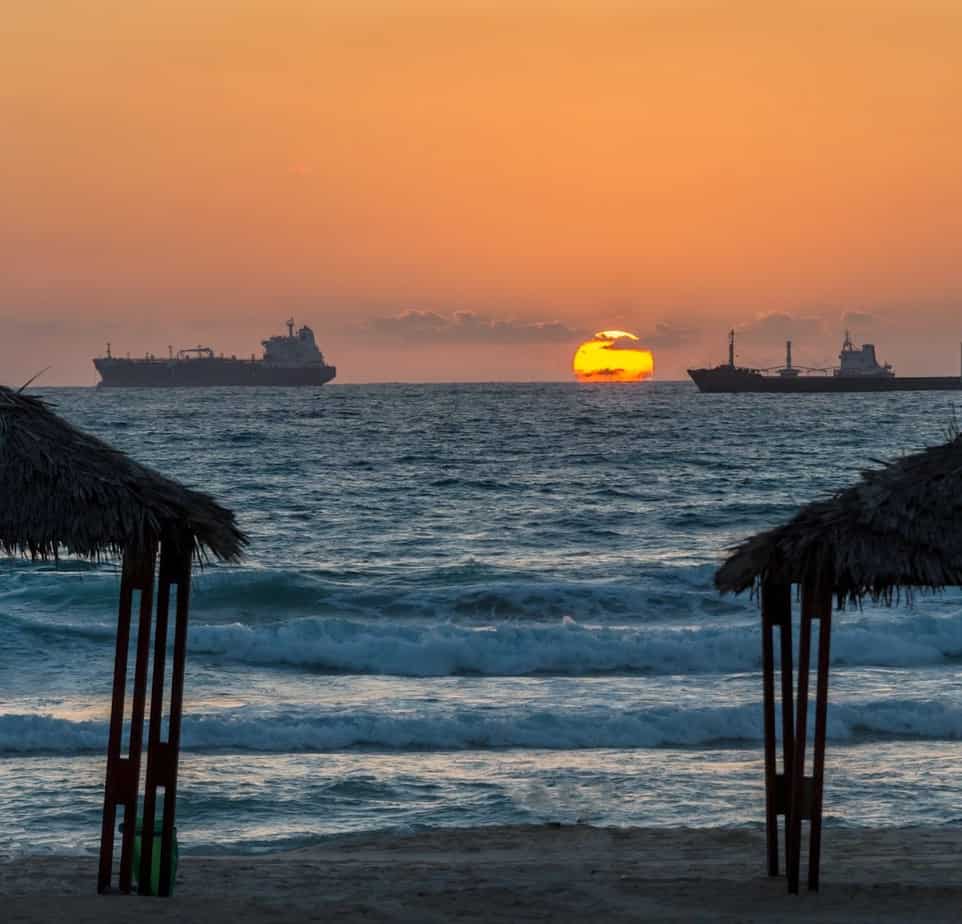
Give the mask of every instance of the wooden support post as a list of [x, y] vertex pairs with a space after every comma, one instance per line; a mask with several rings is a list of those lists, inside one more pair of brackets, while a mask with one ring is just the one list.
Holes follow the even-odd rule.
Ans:
[[768, 876], [778, 876], [778, 837], [776, 781], [776, 749], [774, 675], [774, 635], [776, 600], [776, 586], [766, 581], [762, 588], [761, 609], [763, 704], [766, 828]]
[[785, 585], [783, 592], [784, 617], [780, 625], [781, 696], [782, 702], [783, 770], [781, 793], [782, 810], [785, 816], [784, 828], [786, 865], [790, 854], [790, 798], [794, 773], [795, 745], [794, 722], [792, 623], [791, 585]]
[[[148, 543], [143, 549], [125, 554], [123, 562], [109, 734], [98, 882], [98, 892], [103, 893], [111, 889], [117, 807], [124, 806], [124, 821], [119, 878], [119, 891], [129, 892], [131, 888], [133, 851], [135, 835], [152, 611], [156, 544]], [[121, 754], [123, 735], [130, 634], [134, 595], [140, 593], [138, 630], [129, 738], [129, 750], [126, 758]]]
[[[792, 675], [790, 586], [766, 580], [762, 588], [763, 719], [765, 739], [766, 837], [769, 876], [777, 876], [779, 872], [778, 851], [778, 815], [787, 815], [788, 797], [788, 783], [791, 773], [790, 751], [786, 749], [783, 775], [778, 775], [776, 764], [776, 727], [774, 657], [774, 635], [776, 627], [780, 627], [782, 648], [781, 657], [783, 708], [787, 687], [790, 712]], [[787, 631], [789, 640], [786, 661], [785, 640]], [[786, 741], [791, 741], [791, 722], [789, 722], [789, 737]]]
[[801, 822], [808, 814], [807, 786], [804, 772], [806, 751], [808, 696], [812, 618], [813, 614], [813, 588], [810, 581], [802, 586], [802, 598], [798, 668], [796, 716], [792, 779], [790, 792], [791, 800], [788, 823], [789, 833], [789, 854], [787, 858], [788, 891], [797, 895], [799, 888], [801, 843]]
[[[819, 881], [820, 849], [826, 737], [832, 603], [832, 582], [829, 575], [824, 574], [803, 583], [799, 655], [793, 771], [789, 828], [788, 869], [788, 888], [791, 893], [799, 892], [802, 822], [807, 818], [810, 822], [808, 889], [817, 890]], [[812, 625], [816, 619], [820, 621], [813, 754], [813, 775], [807, 778], [804, 774], [809, 690], [809, 677]]]
[[830, 660], [830, 642], [833, 599], [831, 583], [823, 580], [819, 583], [815, 602], [817, 614], [820, 620], [813, 763], [813, 799], [810, 830], [808, 888], [817, 892], [819, 884], [821, 829], [824, 783], [825, 750], [826, 746], [828, 695]]
[[171, 684], [171, 699], [168, 741], [171, 767], [170, 778], [165, 795], [160, 886], [160, 895], [165, 896], [170, 895], [173, 839], [175, 820], [178, 768], [179, 759], [187, 646], [192, 556], [192, 542], [186, 542], [182, 545], [179, 566], [179, 577]]
[[[158, 890], [159, 896], [169, 896], [171, 892], [173, 841], [185, 662], [186, 654], [191, 566], [191, 542], [189, 536], [169, 536], [163, 542], [161, 551], [148, 754], [144, 804], [143, 831], [151, 833], [143, 840], [139, 882], [150, 883], [153, 856], [157, 793], [160, 787], [163, 791], [164, 802], [161, 829], [161, 851]], [[162, 740], [170, 599], [172, 588], [176, 588], [175, 629], [167, 740]]]
[[766, 828], [768, 876], [778, 876], [778, 838], [776, 801], [775, 730], [773, 627], [770, 620], [770, 611], [766, 584], [762, 591], [762, 650], [764, 751], [765, 775]]

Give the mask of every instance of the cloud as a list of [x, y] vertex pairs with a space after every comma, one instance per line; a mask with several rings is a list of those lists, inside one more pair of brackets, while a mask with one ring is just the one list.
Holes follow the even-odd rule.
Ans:
[[883, 323], [881, 319], [872, 313], [859, 311], [847, 311], [841, 315], [841, 321], [845, 328], [850, 328], [854, 330], [864, 330], [867, 328], [876, 328]]
[[582, 334], [559, 321], [531, 321], [493, 318], [468, 311], [459, 311], [448, 314], [412, 309], [398, 315], [372, 318], [366, 328], [371, 332], [394, 339], [418, 341], [491, 343], [544, 342], [562, 342], [578, 339]]
[[647, 351], [646, 347], [640, 343], [639, 338], [630, 332], [613, 330], [607, 330], [596, 333], [593, 339], [599, 343], [599, 349], [606, 351]]
[[617, 351], [622, 350], [633, 351], [637, 351], [643, 348], [636, 339], [622, 337], [614, 340], [604, 345], [602, 349], [609, 351]]
[[579, 377], [583, 380], [600, 379], [608, 379], [623, 375], [626, 371], [623, 367], [615, 366], [596, 369], [581, 373]]
[[809, 337], [821, 337], [825, 334], [823, 318], [811, 316], [793, 316], [786, 313], [774, 312], [757, 316], [754, 320], [736, 327], [736, 333], [740, 339], [750, 342], [765, 344], [792, 339], [801, 339]]
[[691, 343], [698, 338], [698, 333], [695, 329], [668, 322], [657, 322], [653, 333], [641, 338], [644, 344], [654, 349], [673, 349]]

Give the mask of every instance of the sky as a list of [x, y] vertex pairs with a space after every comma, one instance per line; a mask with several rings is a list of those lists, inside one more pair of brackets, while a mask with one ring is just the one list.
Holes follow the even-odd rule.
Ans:
[[248, 356], [290, 316], [311, 325], [340, 382], [567, 379], [577, 343], [605, 327], [630, 330], [654, 353], [657, 379], [683, 378], [686, 367], [723, 361], [728, 328], [737, 329], [740, 361], [775, 366], [792, 336], [797, 364], [831, 363], [846, 325], [902, 373], [954, 373], [962, 337], [962, 66], [962, 5], [955, 0], [893, 0], [774, 3], [696, 0], [457, 0], [144, 0], [6, 0], [0, 45], [0, 382], [18, 385], [45, 366], [45, 384], [94, 384], [92, 359], [110, 340], [117, 355], [201, 344]]

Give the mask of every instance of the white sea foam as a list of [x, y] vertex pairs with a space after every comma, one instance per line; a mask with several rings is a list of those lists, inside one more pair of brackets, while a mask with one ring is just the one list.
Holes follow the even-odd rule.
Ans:
[[574, 675], [619, 672], [685, 673], [702, 670], [739, 670], [751, 665], [757, 658], [757, 642], [750, 631], [684, 629], [656, 631], [637, 628], [585, 627], [569, 619], [550, 625], [509, 623], [480, 627], [444, 623], [429, 625], [360, 622], [336, 619], [302, 619], [270, 627], [239, 624], [195, 627], [190, 637], [191, 652], [261, 664], [285, 664], [332, 672], [433, 676], [465, 674], [516, 676], [546, 673]]
[[[417, 677], [464, 675], [497, 676], [631, 674], [705, 674], [755, 671], [760, 667], [760, 635], [755, 621], [679, 626], [633, 624], [625, 626], [582, 624], [568, 617], [552, 622], [509, 621], [483, 625], [473, 622], [368, 621], [339, 618], [304, 617], [271, 624], [241, 623], [194, 625], [189, 633], [191, 654], [228, 662], [301, 668], [323, 673], [378, 674]], [[832, 641], [832, 660], [835, 665], [862, 667], [913, 667], [936, 665], [962, 657], [962, 615], [896, 617], [874, 614], [837, 616]], [[5, 631], [18, 630], [44, 634], [50, 644], [58, 634], [85, 638], [99, 646], [110, 644], [116, 629], [108, 623], [36, 624], [20, 618], [9, 618]]]
[[[465, 674], [514, 676], [536, 674], [654, 673], [659, 674], [724, 673], [756, 670], [760, 663], [760, 637], [756, 625], [656, 626], [583, 626], [568, 618], [556, 624], [504, 623], [483, 627], [448, 624], [367, 623], [348, 620], [307, 618], [273, 626], [225, 625], [196, 627], [191, 634], [191, 650], [196, 653], [253, 663], [291, 665], [332, 672], [433, 676]], [[915, 620], [841, 620], [833, 636], [833, 663], [840, 665], [899, 667], [935, 664], [962, 655], [962, 615]]]

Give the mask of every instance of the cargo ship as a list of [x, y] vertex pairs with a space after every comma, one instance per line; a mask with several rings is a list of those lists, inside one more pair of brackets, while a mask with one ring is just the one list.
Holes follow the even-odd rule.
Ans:
[[316, 343], [314, 334], [310, 327], [302, 326], [295, 333], [295, 324], [293, 318], [287, 322], [288, 336], [274, 336], [262, 342], [264, 350], [262, 358], [215, 355], [213, 348], [202, 346], [179, 350], [175, 355], [171, 347], [167, 358], [147, 354], [144, 358], [115, 357], [108, 342], [105, 356], [92, 360], [101, 378], [100, 387], [151, 387], [320, 386], [336, 378], [336, 367], [327, 364]]
[[786, 357], [784, 366], [765, 369], [737, 366], [735, 360], [735, 333], [733, 329], [729, 334], [728, 363], [709, 368], [688, 370], [688, 374], [701, 392], [710, 393], [823, 393], [937, 390], [962, 390], [962, 367], [958, 376], [899, 377], [889, 363], [881, 364], [877, 360], [874, 345], [866, 343], [857, 348], [846, 330], [837, 368], [807, 368], [793, 365], [791, 340], [786, 342]]

